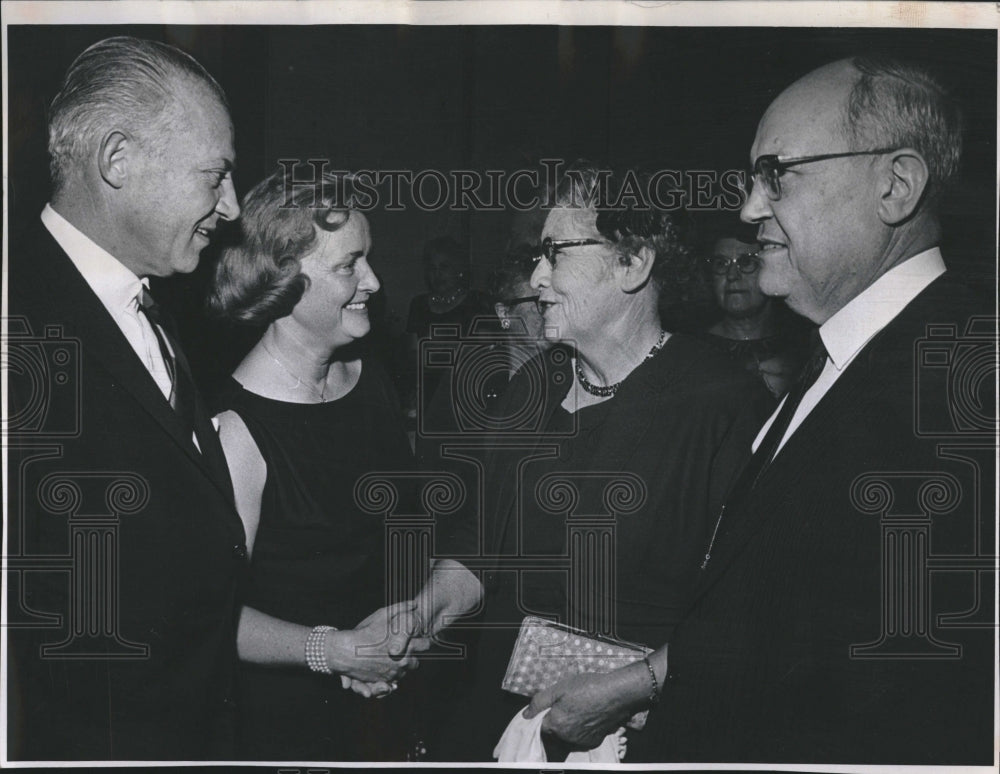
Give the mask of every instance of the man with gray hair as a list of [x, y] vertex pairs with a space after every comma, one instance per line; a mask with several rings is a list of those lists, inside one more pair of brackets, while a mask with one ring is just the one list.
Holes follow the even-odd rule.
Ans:
[[[240, 215], [231, 175], [235, 161], [233, 130], [222, 88], [191, 56], [163, 43], [117, 36], [94, 44], [73, 61], [50, 108], [49, 142], [53, 191], [38, 223], [10, 248], [10, 307], [13, 325], [27, 335], [65, 342], [70, 362], [62, 390], [11, 378], [11, 418], [43, 401], [45, 422], [12, 435], [9, 500], [12, 537], [23, 549], [21, 571], [9, 574], [9, 757], [16, 760], [192, 760], [234, 756], [230, 740], [238, 583], [247, 558], [244, 532], [233, 502], [232, 486], [218, 439], [171, 324], [149, 295], [148, 278], [193, 272], [219, 224]], [[74, 430], [52, 439], [49, 426], [60, 417]]]
[[[952, 573], [931, 573], [932, 554], [984, 556], [992, 543], [993, 487], [982, 478], [968, 443], [990, 443], [996, 365], [960, 378], [962, 357], [990, 359], [995, 340], [991, 308], [944, 268], [937, 205], [959, 165], [962, 125], [960, 112], [934, 77], [922, 68], [888, 59], [858, 58], [822, 66], [787, 88], [763, 114], [751, 151], [751, 188], [741, 216], [759, 227], [761, 288], [820, 326], [813, 362], [757, 436], [753, 457], [730, 493], [706, 555], [696, 593], [670, 645], [659, 721], [666, 759], [859, 764], [989, 764], [993, 762], [993, 607], [991, 574], [976, 571], [975, 561], [952, 561]], [[956, 422], [956, 403], [973, 407], [973, 422]], [[922, 357], [930, 348], [952, 359]]]
[[[987, 304], [944, 269], [936, 204], [957, 168], [961, 142], [961, 116], [937, 81], [922, 69], [890, 60], [858, 59], [830, 63], [794, 83], [771, 104], [759, 124], [751, 153], [751, 188], [741, 216], [759, 227], [761, 288], [819, 325], [817, 346], [804, 374], [760, 431], [749, 463], [733, 484], [707, 543], [698, 581], [667, 648], [650, 657], [650, 716], [644, 733], [629, 735], [628, 761], [700, 761], [802, 764], [989, 764], [993, 762], [994, 637], [992, 565], [994, 483], [990, 480], [996, 417], [990, 415], [996, 381], [995, 324]], [[531, 704], [536, 711], [551, 706], [541, 729], [581, 747], [593, 747], [611, 730], [595, 696], [547, 690]], [[621, 718], [641, 707], [622, 707]]]

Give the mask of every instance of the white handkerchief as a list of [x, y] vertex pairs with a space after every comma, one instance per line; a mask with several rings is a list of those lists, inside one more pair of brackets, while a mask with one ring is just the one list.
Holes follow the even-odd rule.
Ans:
[[[541, 738], [542, 721], [550, 710], [546, 709], [531, 719], [526, 719], [521, 711], [516, 714], [504, 732], [493, 753], [493, 757], [502, 763], [511, 762], [548, 762]], [[593, 763], [620, 763], [619, 749], [624, 755], [624, 729], [620, 729], [606, 737], [598, 747], [588, 751], [574, 751], [567, 757], [566, 762]]]

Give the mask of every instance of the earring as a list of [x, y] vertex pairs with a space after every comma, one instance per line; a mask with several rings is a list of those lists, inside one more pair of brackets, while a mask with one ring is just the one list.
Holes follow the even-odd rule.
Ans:
[[509, 318], [505, 318], [501, 320], [501, 327], [505, 330], [509, 329], [511, 324]]

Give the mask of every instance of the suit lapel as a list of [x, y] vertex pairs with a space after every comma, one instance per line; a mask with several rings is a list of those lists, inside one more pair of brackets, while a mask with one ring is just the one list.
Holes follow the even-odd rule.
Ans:
[[[82, 357], [95, 363], [105, 370], [117, 384], [131, 395], [142, 410], [155, 421], [186, 456], [232, 501], [233, 497], [227, 469], [224, 480], [208, 463], [187, 435], [169, 403], [117, 325], [71, 261], [46, 231], [43, 240], [49, 254], [38, 261], [39, 293], [46, 299], [47, 312], [44, 319], [31, 321], [34, 326], [59, 324], [64, 325], [67, 335], [80, 337]], [[199, 411], [203, 430], [208, 415], [199, 399]], [[218, 441], [212, 428], [209, 437]]]
[[699, 579], [689, 607], [709, 589], [745, 547], [750, 538], [772, 519], [778, 508], [759, 506], [778, 487], [784, 487], [789, 482], [808, 480], [815, 471], [817, 449], [822, 448], [823, 440], [839, 433], [842, 417], [856, 412], [858, 406], [867, 403], [904, 369], [912, 369], [912, 342], [919, 334], [919, 321], [926, 317], [926, 303], [933, 305], [934, 290], [942, 285], [940, 279], [927, 288], [865, 346], [787, 441], [742, 506], [724, 514], [723, 518], [732, 520], [724, 539], [715, 546], [708, 566]]
[[711, 586], [743, 549], [752, 535], [773, 518], [777, 508], [760, 508], [760, 504], [776, 486], [785, 486], [785, 482], [808, 478], [811, 467], [815, 465], [815, 450], [826, 435], [837, 432], [836, 418], [846, 411], [873, 388], [867, 369], [856, 359], [825, 395], [788, 440], [762, 476], [757, 485], [742, 504], [724, 513], [722, 518], [730, 522], [722, 538], [713, 548], [708, 566], [701, 574], [695, 592], [696, 599]]

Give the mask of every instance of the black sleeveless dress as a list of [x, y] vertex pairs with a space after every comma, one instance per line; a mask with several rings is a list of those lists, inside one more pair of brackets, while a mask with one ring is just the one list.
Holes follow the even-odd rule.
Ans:
[[[220, 407], [235, 411], [244, 421], [268, 466], [262, 498], [260, 520], [253, 549], [251, 578], [245, 604], [277, 618], [309, 626], [324, 624], [347, 630], [388, 602], [385, 568], [385, 519], [365, 512], [355, 503], [355, 485], [359, 478], [372, 472], [410, 470], [414, 464], [389, 378], [369, 360], [365, 362], [357, 385], [343, 398], [323, 404], [299, 404], [265, 398], [249, 392], [232, 379]], [[413, 698], [404, 678], [399, 691], [384, 699], [365, 699], [341, 687], [339, 677], [312, 673], [300, 668], [279, 668], [242, 664], [240, 700], [240, 751], [249, 760], [300, 761], [406, 760], [412, 740]]]

